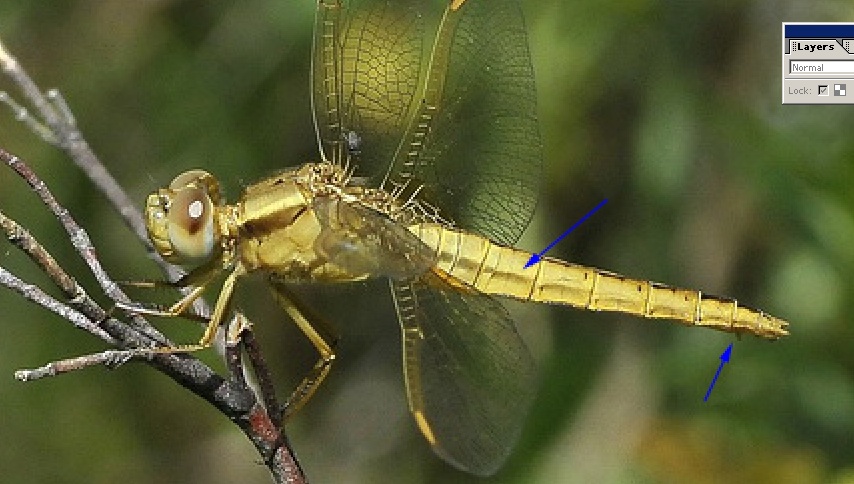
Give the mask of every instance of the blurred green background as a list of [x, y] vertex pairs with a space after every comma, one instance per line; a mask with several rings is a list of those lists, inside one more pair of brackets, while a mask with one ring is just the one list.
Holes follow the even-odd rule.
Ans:
[[[521, 441], [507, 466], [492, 480], [478, 480], [454, 470], [432, 454], [407, 413], [399, 360], [399, 333], [384, 283], [322, 288], [323, 310], [342, 333], [338, 361], [326, 385], [288, 428], [291, 438], [312, 483], [437, 482], [854, 483], [854, 327], [847, 316], [854, 310], [854, 106], [782, 106], [780, 100], [781, 21], [854, 21], [854, 4], [848, 1], [587, 1], [531, 0], [524, 3], [537, 82], [546, 171], [542, 203], [520, 246], [537, 252], [605, 197], [610, 203], [551, 252], [554, 256], [630, 275], [734, 297], [791, 321], [791, 337], [777, 343], [619, 316], [555, 308], [511, 308], [541, 367], [542, 388]], [[308, 100], [308, 71], [313, 9], [312, 1], [70, 1], [1, 3], [0, 37], [43, 88], [60, 87], [90, 144], [137, 201], [185, 169], [202, 167], [220, 176], [232, 200], [243, 186], [280, 168], [316, 159]], [[262, 483], [270, 480], [244, 435], [208, 405], [144, 364], [130, 364], [112, 372], [99, 368], [29, 384], [13, 381], [13, 370], [105, 348], [99, 342], [3, 288], [0, 301], [0, 481], [12, 483]], [[28, 160], [93, 237], [108, 270], [118, 279], [155, 278], [160, 274], [114, 212], [69, 161], [4, 112], [0, 114], [0, 146]], [[289, 388], [314, 361], [313, 349], [274, 306], [259, 280], [248, 281], [239, 302], [251, 315], [283, 388]], [[23, 183], [6, 169], [0, 169], [0, 209], [28, 226], [96, 296], [97, 290], [54, 220]], [[14, 247], [0, 249], [0, 264], [30, 281], [50, 287]], [[178, 341], [193, 342], [200, 333], [194, 324], [160, 320], [157, 325]], [[702, 399], [728, 343], [736, 345], [708, 403]], [[221, 369], [213, 353], [201, 357]], [[0, 89], [17, 91], [2, 77]]]

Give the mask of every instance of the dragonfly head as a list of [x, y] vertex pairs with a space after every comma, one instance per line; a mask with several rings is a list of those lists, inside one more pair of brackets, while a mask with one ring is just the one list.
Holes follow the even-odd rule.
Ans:
[[196, 265], [207, 261], [220, 252], [220, 235], [216, 217], [216, 210], [221, 204], [218, 181], [210, 174], [201, 170], [191, 170], [178, 175], [168, 187], [154, 192], [147, 198], [145, 212], [148, 235], [158, 253], [166, 260], [172, 263]]

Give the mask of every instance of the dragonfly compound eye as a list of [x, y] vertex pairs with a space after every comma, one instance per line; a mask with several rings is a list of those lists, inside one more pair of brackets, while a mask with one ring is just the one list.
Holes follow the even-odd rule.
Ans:
[[192, 187], [176, 191], [166, 215], [169, 239], [176, 253], [185, 262], [196, 262], [208, 259], [212, 253], [217, 241], [213, 213], [213, 205], [210, 198], [203, 189]]
[[157, 251], [169, 262], [185, 264], [197, 264], [210, 259], [218, 245], [219, 239], [215, 218], [215, 201], [211, 198], [210, 188], [214, 189], [214, 196], [218, 198], [215, 181], [209, 174], [199, 171], [184, 173], [176, 178], [168, 189], [163, 189], [149, 196], [146, 205], [146, 219], [149, 236]]

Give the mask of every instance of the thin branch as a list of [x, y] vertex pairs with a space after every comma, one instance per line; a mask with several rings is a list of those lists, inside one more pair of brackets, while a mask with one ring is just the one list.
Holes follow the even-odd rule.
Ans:
[[86, 232], [76, 222], [67, 210], [59, 204], [46, 185], [30, 168], [17, 157], [0, 148], [0, 159], [10, 167], [26, 181], [43, 202], [58, 219], [68, 235], [72, 245], [87, 265], [101, 287], [102, 291], [113, 301], [129, 302], [130, 300], [115, 282], [105, 272], [98, 259], [95, 248]]
[[[58, 110], [56, 103], [51, 103], [50, 99], [61, 98], [56, 90], [50, 91], [46, 97], [18, 62], [0, 41], [0, 66], [5, 74], [18, 86], [25, 97], [32, 105], [48, 129], [53, 135], [53, 141], [49, 137], [41, 136], [48, 141], [67, 152], [78, 167], [82, 169], [93, 183], [117, 209], [131, 229], [153, 254], [153, 250], [147, 240], [144, 221], [139, 211], [123, 189], [109, 173], [85, 141], [67, 107], [63, 100]], [[18, 115], [19, 119], [26, 116], [27, 110], [21, 107]]]
[[[276, 419], [270, 416], [279, 413], [277, 408], [269, 410], [257, 401], [254, 392], [244, 384], [224, 379], [198, 360], [186, 354], [166, 354], [155, 352], [152, 348], [172, 346], [155, 328], [138, 315], [131, 318], [137, 323], [132, 327], [113, 318], [96, 322], [47, 295], [37, 287], [26, 283], [0, 267], [0, 283], [15, 290], [27, 298], [59, 314], [79, 327], [100, 326], [120, 347], [128, 349], [129, 353], [103, 353], [54, 362], [34, 370], [22, 370], [16, 376], [29, 380], [56, 375], [97, 364], [116, 365], [128, 360], [115, 355], [150, 358], [150, 363], [182, 385], [211, 403], [239, 426], [253, 443], [269, 467], [272, 476], [279, 482], [305, 482], [304, 476]], [[22, 176], [60, 221], [74, 246], [98, 281], [105, 294], [115, 301], [120, 300], [131, 301], [103, 269], [89, 235], [76, 222], [67, 210], [57, 202], [45, 183], [19, 158], [0, 148], [0, 159]], [[53, 259], [38, 249], [30, 248], [35, 257], [48, 266]], [[10, 219], [6, 226], [17, 239], [22, 233]]]
[[[60, 374], [78, 370], [91, 366], [104, 365], [110, 368], [114, 368], [120, 366], [135, 357], [141, 356], [140, 348], [130, 350], [107, 350], [99, 353], [61, 360], [49, 363], [41, 367], [34, 369], [16, 371], [14, 376], [18, 380], [24, 382], [31, 381], [47, 377], [56, 376]], [[141, 351], [149, 351], [150, 356], [154, 354], [148, 350]]]
[[[254, 444], [276, 482], [305, 483], [305, 477], [279, 424], [279, 406], [267, 407], [260, 403], [241, 374], [225, 379], [191, 355], [159, 352], [155, 348], [173, 345], [141, 316], [130, 316], [130, 325], [108, 316], [57, 263], [24, 228], [5, 216], [0, 221], [9, 238], [46, 272], [75, 305], [82, 305], [84, 313], [60, 302], [0, 267], [0, 283], [11, 288], [28, 299], [59, 314], [76, 326], [91, 332], [121, 349], [52, 362], [37, 369], [19, 371], [15, 376], [22, 380], [32, 380], [60, 374], [95, 365], [118, 366], [133, 358], [141, 358], [214, 406], [235, 423]], [[184, 271], [163, 261], [151, 248], [140, 211], [90, 149], [77, 128], [73, 115], [58, 92], [50, 91], [45, 96], [0, 41], [0, 68], [12, 79], [35, 109], [41, 121], [30, 116], [27, 110], [0, 92], [0, 101], [10, 106], [18, 119], [24, 122], [46, 141], [64, 150], [119, 212], [128, 226], [173, 281]], [[20, 158], [0, 149], [0, 159], [22, 176], [61, 223], [75, 249], [88, 266], [104, 293], [114, 302], [131, 302], [127, 296], [101, 266], [95, 248], [88, 235], [56, 200], [46, 186]], [[266, 382], [264, 402], [275, 404], [275, 393], [264, 361], [255, 344], [252, 361], [260, 380]], [[238, 341], [225, 352], [232, 372], [242, 342]], [[198, 314], [207, 314], [208, 308], [201, 300], [194, 308]]]
[[277, 396], [268, 366], [264, 358], [259, 344], [248, 322], [242, 333], [241, 341], [245, 347], [258, 380], [258, 384], [261, 396], [273, 422], [278, 427], [283, 427], [283, 408], [279, 402]]
[[119, 344], [118, 340], [105, 331], [85, 315], [69, 306], [58, 301], [43, 291], [37, 286], [25, 282], [4, 268], [0, 266], [0, 284], [16, 292], [26, 299], [35, 303], [51, 311], [72, 323], [76, 327], [86, 331], [113, 345]]
[[[0, 211], [0, 227], [6, 232], [8, 240], [20, 249], [48, 275], [69, 300], [69, 305], [82, 312], [88, 318], [97, 321], [104, 319], [106, 315], [91, 298], [77, 281], [66, 272], [37, 240], [23, 227]], [[115, 340], [110, 343], [115, 344]]]
[[271, 470], [274, 478], [278, 482], [298, 484], [306, 482], [305, 475], [291, 448], [286, 434], [282, 431], [283, 427], [275, 390], [265, 361], [262, 356], [250, 323], [242, 313], [237, 313], [232, 321], [226, 340], [226, 359], [233, 382], [237, 385], [247, 386], [243, 372], [242, 353], [241, 349], [245, 348], [249, 356], [258, 379], [264, 403], [263, 407], [256, 403], [254, 410], [263, 410], [265, 419], [257, 425], [258, 437], [267, 437], [263, 441], [253, 440], [259, 450], [263, 447], [268, 453], [261, 452], [265, 457], [265, 462]]
[[[77, 127], [75, 119], [60, 93], [53, 89], [44, 94], [0, 40], [0, 68], [19, 88], [24, 97], [32, 104], [43, 123], [31, 116], [26, 108], [16, 103], [6, 93], [0, 93], [0, 101], [10, 106], [19, 120], [24, 122], [45, 141], [63, 150], [86, 175], [97, 189], [103, 194], [143, 245], [149, 255], [161, 268], [170, 280], [176, 280], [184, 274], [183, 268], [168, 263], [157, 254], [148, 238], [143, 216], [137, 206], [90, 148]], [[194, 306], [197, 313], [209, 313], [209, 308], [201, 297]]]
[[[59, 204], [46, 185], [26, 164], [17, 157], [0, 148], [0, 160], [9, 166], [26, 181], [34, 191], [61, 223], [66, 231], [73, 246], [95, 277], [105, 295], [115, 302], [130, 302], [129, 298], [102, 268], [94, 246], [85, 230], [79, 226], [67, 210]], [[138, 316], [132, 316], [132, 320], [138, 330], [145, 334], [151, 342], [159, 346], [168, 345], [168, 340], [155, 328]], [[93, 321], [102, 321], [107, 313], [88, 298], [92, 304], [87, 310], [87, 315], [93, 316]], [[32, 257], [37, 257], [36, 261], [49, 275], [56, 265], [51, 256], [49, 260], [39, 260], [46, 256], [35, 252]], [[70, 297], [77, 302], [86, 302], [77, 298], [78, 294], [74, 294]], [[13, 235], [22, 236], [20, 231]]]

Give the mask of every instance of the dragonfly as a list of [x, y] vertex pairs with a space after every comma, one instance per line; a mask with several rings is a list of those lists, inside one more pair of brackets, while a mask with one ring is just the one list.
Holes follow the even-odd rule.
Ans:
[[162, 258], [191, 268], [176, 284], [191, 289], [162, 314], [181, 316], [213, 281], [224, 278], [208, 324], [198, 344], [176, 347], [174, 351], [190, 351], [210, 346], [221, 323], [227, 318], [235, 286], [247, 273], [264, 273], [277, 301], [317, 350], [319, 359], [285, 403], [285, 420], [298, 411], [319, 388], [335, 360], [333, 345], [290, 288], [297, 283], [348, 282], [387, 278], [401, 331], [404, 379], [409, 408], [420, 432], [438, 455], [457, 468], [479, 475], [492, 475], [509, 456], [535, 394], [535, 364], [500, 298], [568, 306], [597, 311], [613, 311], [774, 340], [787, 335], [788, 322], [729, 299], [625, 276], [548, 257], [526, 269], [531, 253], [514, 247], [534, 213], [542, 174], [541, 143], [536, 112], [536, 91], [524, 20], [517, 0], [317, 0], [312, 52], [311, 101], [320, 160], [292, 168], [248, 186], [234, 204], [225, 202], [215, 176], [201, 169], [185, 172], [146, 199], [146, 220], [150, 239]]

